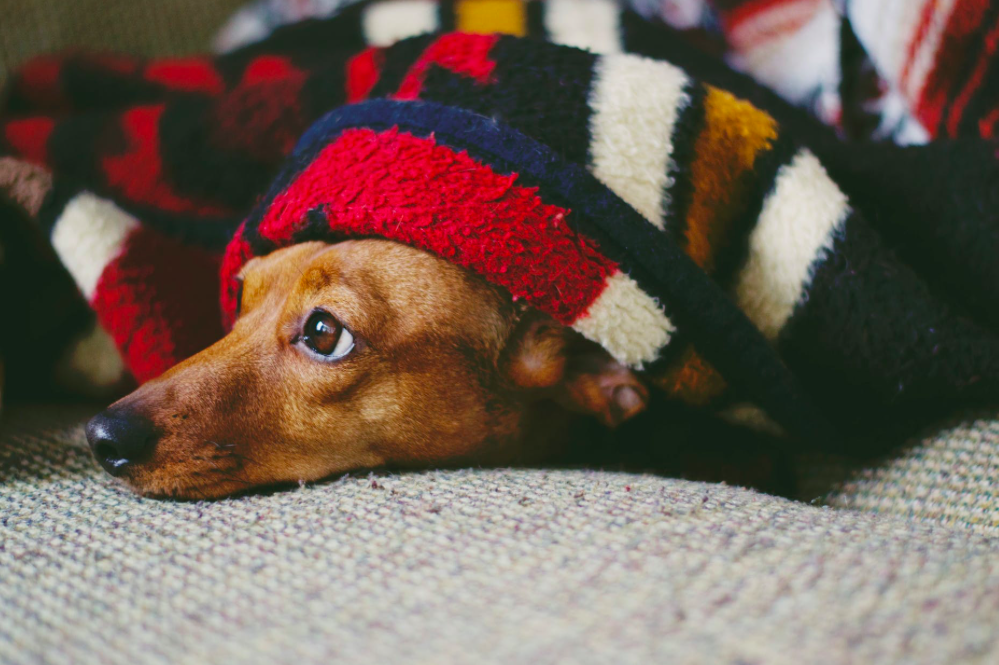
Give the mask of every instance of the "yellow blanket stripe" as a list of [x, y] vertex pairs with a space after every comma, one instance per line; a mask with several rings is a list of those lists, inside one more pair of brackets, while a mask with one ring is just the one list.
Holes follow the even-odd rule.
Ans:
[[755, 188], [751, 175], [758, 156], [771, 148], [777, 136], [777, 123], [771, 116], [729, 93], [707, 85], [707, 93], [704, 103], [704, 126], [695, 143], [694, 160], [691, 165], [692, 185], [692, 199], [687, 213], [685, 237], [687, 252], [695, 262], [711, 275], [714, 271], [717, 251], [724, 243], [733, 222], [744, 209], [745, 199]]
[[525, 4], [525, 0], [459, 0], [455, 6], [455, 24], [458, 31], [484, 34], [500, 33], [524, 37], [527, 33], [527, 16]]

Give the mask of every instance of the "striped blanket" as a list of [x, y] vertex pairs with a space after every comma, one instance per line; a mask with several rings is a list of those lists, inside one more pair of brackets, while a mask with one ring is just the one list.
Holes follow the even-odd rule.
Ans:
[[[650, 20], [660, 20], [677, 29], [688, 45], [724, 57], [729, 66], [746, 73], [793, 104], [804, 108], [845, 137], [889, 140], [904, 144], [922, 144], [933, 138], [973, 134], [993, 138], [999, 118], [994, 67], [999, 6], [986, 0], [621, 0], [616, 3]], [[504, 2], [487, 1], [490, 12], [503, 11], [513, 15], [503, 26], [516, 31], [520, 15], [533, 15], [535, 34], [553, 25], [547, 36], [556, 40], [570, 32], [570, 39], [590, 40], [588, 45], [617, 44], [619, 12], [613, 0], [508, 0]], [[255, 0], [234, 15], [217, 37], [216, 48], [226, 52], [262, 39], [279, 27], [302, 19], [333, 16], [358, 0]], [[392, 5], [410, 13], [422, 11], [423, 27], [464, 29], [484, 0], [450, 0], [439, 4], [432, 0], [395, 0]], [[564, 15], [576, 15], [571, 31], [565, 29]], [[591, 34], [581, 37], [577, 30], [583, 24]]]
[[[35, 60], [14, 79], [0, 123], [4, 300], [22, 325], [3, 328], [3, 348], [13, 386], [48, 387], [51, 362], [61, 384], [81, 388], [148, 380], [222, 336], [234, 308], [234, 272], [247, 258], [305, 238], [379, 234], [435, 251], [483, 275], [603, 345], [618, 359], [642, 371], [670, 399], [783, 433], [793, 440], [842, 448], [883, 427], [910, 427], [945, 410], [999, 397], [999, 238], [996, 146], [982, 140], [936, 142], [920, 147], [842, 144], [831, 130], [754, 82], [683, 44], [668, 28], [632, 12], [551, 14], [560, 4], [500, 3], [483, 14], [407, 3], [360, 3], [331, 19], [295, 24], [256, 44], [216, 58], [157, 60], [81, 55]], [[484, 249], [457, 237], [469, 233], [449, 212], [467, 204], [496, 224], [514, 224], [503, 239], [520, 257]], [[463, 164], [481, 176], [460, 198], [447, 168], [423, 193], [412, 181], [426, 176], [426, 162], [401, 160], [403, 153]], [[576, 255], [559, 264], [530, 230], [539, 224], [563, 225]], [[487, 33], [495, 29], [518, 34], [543, 33], [548, 42]], [[392, 231], [381, 208], [388, 200], [399, 219]], [[391, 175], [373, 185], [370, 163]], [[472, 32], [415, 34], [454, 26]], [[346, 192], [372, 203], [352, 208]], [[399, 191], [418, 198], [407, 212]]]

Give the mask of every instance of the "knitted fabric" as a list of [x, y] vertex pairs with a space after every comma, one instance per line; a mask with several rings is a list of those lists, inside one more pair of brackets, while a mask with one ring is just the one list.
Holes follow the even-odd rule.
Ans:
[[[647, 19], [664, 21], [681, 32], [685, 43], [713, 54], [723, 54], [729, 65], [747, 74], [850, 138], [890, 139], [900, 144], [921, 144], [934, 137], [961, 135], [969, 130], [992, 137], [999, 114], [992, 71], [996, 52], [994, 7], [981, 0], [860, 0], [630, 0], [621, 3]], [[215, 41], [220, 50], [230, 50], [263, 38], [279, 26], [306, 18], [333, 16], [354, 0], [256, 0], [232, 17]], [[524, 12], [537, 14], [537, 24], [558, 23], [558, 17], [573, 8], [581, 17], [576, 23], [598, 26], [597, 14], [612, 18], [603, 31], [613, 30], [614, 0], [557, 0], [546, 3], [512, 0], [508, 6], [524, 4]], [[424, 17], [425, 30], [468, 22], [481, 0], [461, 0], [442, 4], [440, 19], [418, 8], [433, 5], [432, 0], [381, 2], [388, 10]], [[558, 41], [558, 27], [548, 33]]]
[[[851, 136], [865, 135], [865, 126], [877, 135], [890, 136], [908, 144], [934, 138], [967, 135], [996, 136], [999, 108], [996, 98], [999, 4], [983, 0], [684, 0], [679, 4], [700, 5], [700, 24], [717, 25], [724, 36], [729, 62], [799, 104], [809, 105], [827, 122], [843, 127]], [[668, 15], [669, 0], [660, 5], [660, 13]]]
[[815, 116], [847, 137], [885, 139], [904, 144], [925, 143], [930, 136], [891, 72], [883, 71], [870, 55], [872, 48], [905, 48], [920, 37], [906, 33], [889, 45], [881, 29], [865, 30], [858, 34], [853, 22], [859, 19], [867, 29], [869, 17], [876, 16], [875, 27], [898, 24], [914, 5], [920, 5], [917, 11], [938, 12], [945, 21], [951, 9], [932, 2], [815, 0], [636, 0], [631, 4], [644, 16], [661, 18], [700, 43], [716, 45], [729, 64], [779, 93], [785, 99], [812, 112]]
[[[6, 152], [50, 169], [56, 177], [31, 180], [23, 161], [4, 161], [13, 202], [44, 199], [36, 214], [70, 276], [97, 313], [98, 325], [69, 352], [72, 367], [112, 338], [134, 378], [145, 381], [216, 339], [223, 330], [215, 299], [221, 285], [225, 312], [233, 312], [234, 273], [247, 258], [304, 238], [378, 234], [428, 249], [479, 273], [603, 345], [678, 400], [759, 422], [759, 407], [794, 437], [844, 446], [850, 433], [872, 426], [909, 424], [954, 406], [995, 400], [999, 379], [996, 307], [994, 148], [983, 142], [933, 144], [925, 148], [856, 148], [837, 143], [821, 125], [730, 70], [670, 40], [668, 30], [625, 12], [610, 33], [573, 28], [594, 45], [648, 53], [673, 63], [614, 53], [605, 55], [513, 37], [449, 34], [363, 48], [402, 27], [377, 22], [379, 4], [362, 4], [330, 20], [293, 26], [252, 47], [219, 58], [154, 61], [81, 56], [34, 61], [16, 79], [0, 131]], [[403, 100], [342, 107], [314, 126], [222, 258], [221, 250], [305, 128], [329, 109], [379, 96]], [[771, 116], [694, 77], [724, 85], [772, 110]], [[41, 317], [63, 333], [79, 319], [56, 310]], [[897, 195], [899, 171], [922, 189]], [[536, 26], [528, 12], [519, 28]]]

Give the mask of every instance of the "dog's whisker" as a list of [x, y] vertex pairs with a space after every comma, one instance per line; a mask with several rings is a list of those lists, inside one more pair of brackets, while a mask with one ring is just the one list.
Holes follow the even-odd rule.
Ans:
[[245, 454], [232, 452], [228, 455], [244, 464], [248, 462], [254, 464], [258, 464], [258, 462], [252, 458]]
[[208, 459], [211, 469], [206, 473], [199, 473], [197, 474], [203, 477], [209, 475], [220, 477], [229, 481], [242, 484], [247, 486], [252, 484], [251, 482], [232, 475], [233, 472], [238, 471], [242, 468], [241, 464], [231, 468], [227, 468], [221, 467]]
[[220, 471], [217, 475], [227, 481], [238, 484], [244, 486], [252, 486], [253, 484], [251, 481], [226, 474]]

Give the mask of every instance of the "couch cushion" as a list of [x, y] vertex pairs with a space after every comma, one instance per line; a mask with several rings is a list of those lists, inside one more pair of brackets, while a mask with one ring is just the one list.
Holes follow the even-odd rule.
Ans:
[[999, 537], [999, 417], [992, 411], [960, 418], [917, 439], [886, 460], [851, 473], [848, 480], [839, 484], [824, 500], [831, 506], [919, 518], [968, 529], [983, 535]]
[[481, 470], [355, 476], [287, 491], [210, 503], [177, 503], [143, 500], [121, 490], [95, 468], [84, 445], [81, 410], [17, 409], [6, 412], [0, 435], [0, 661], [127, 662], [325, 662], [339, 657], [354, 662], [666, 662], [995, 662], [999, 654], [999, 541], [933, 524], [805, 505], [722, 485], [706, 485], [651, 476], [587, 471]]
[[0, 88], [11, 69], [33, 56], [43, 53], [79, 47], [144, 55], [161, 55], [206, 51], [213, 34], [230, 13], [243, 4], [244, 0], [61, 0], [3, 0], [0, 24]]

